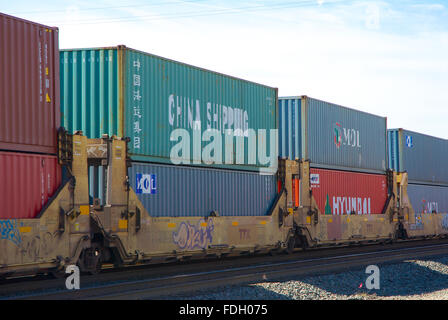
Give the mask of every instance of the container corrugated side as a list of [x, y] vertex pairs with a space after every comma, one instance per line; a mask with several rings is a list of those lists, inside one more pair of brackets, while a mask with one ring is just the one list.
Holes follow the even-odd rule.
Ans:
[[351, 214], [381, 214], [387, 201], [387, 181], [385, 175], [352, 172], [311, 168], [310, 173], [310, 178], [312, 193], [316, 201], [320, 211], [324, 214], [342, 215]]
[[119, 110], [120, 94], [118, 52], [116, 48], [103, 48], [105, 49], [67, 50], [62, 50], [60, 54], [61, 64], [61, 122], [68, 132], [73, 133], [81, 129], [88, 138], [99, 138], [104, 134], [123, 136], [121, 108]]
[[8, 150], [54, 154], [57, 154], [57, 130], [60, 126], [59, 105], [59, 62], [58, 29], [49, 27], [0, 13], [0, 135], [0, 150]]
[[298, 97], [279, 97], [279, 156], [292, 159], [309, 159], [312, 166], [324, 168], [376, 173], [382, 173], [386, 171], [387, 148], [386, 143], [387, 118], [382, 117], [304, 96]]
[[302, 129], [301, 118], [301, 98], [279, 98], [279, 135], [279, 144], [278, 148], [280, 157], [295, 160], [302, 158], [302, 134], [300, 130]]
[[105, 196], [106, 192], [105, 187], [105, 182], [106, 177], [105, 172], [105, 167], [101, 166], [89, 166], [88, 170], [89, 186], [89, 194], [90, 204], [93, 204], [93, 199], [95, 198], [100, 200], [100, 204], [103, 205], [105, 204]]
[[[62, 50], [61, 57], [62, 119], [69, 132], [83, 130], [89, 138], [98, 138], [104, 133], [130, 137], [131, 141], [129, 145], [132, 159], [139, 161], [148, 161], [171, 164], [173, 147], [187, 141], [173, 135], [181, 129], [189, 135], [188, 146], [182, 151], [175, 154], [174, 159], [186, 165], [198, 165], [241, 170], [258, 171], [260, 167], [271, 166], [271, 162], [263, 163], [258, 159], [258, 149], [263, 147], [267, 155], [271, 155], [269, 136], [271, 129], [277, 129], [277, 89], [232, 77], [127, 48], [123, 46], [113, 48]], [[201, 136], [207, 129], [217, 129], [217, 136], [221, 138], [221, 148], [216, 144], [216, 150], [221, 150], [222, 157], [217, 158], [225, 164], [206, 164], [203, 157], [212, 141], [201, 141], [198, 149], [194, 148], [193, 134], [196, 128], [201, 128]], [[253, 129], [256, 134], [260, 128], [266, 130], [267, 137], [259, 140], [255, 147], [256, 152], [249, 151], [249, 129]], [[242, 163], [236, 163], [236, 138], [241, 136], [244, 141], [244, 159]], [[232, 136], [233, 146], [226, 144], [224, 131], [233, 130]], [[232, 156], [232, 164], [226, 163], [225, 154]], [[257, 157], [254, 161], [248, 159], [249, 154]], [[271, 159], [277, 159], [277, 154], [275, 149]], [[276, 160], [273, 169], [276, 170]]]
[[61, 184], [61, 170], [56, 156], [9, 152], [0, 152], [0, 219], [16, 219], [35, 218]]
[[448, 213], [448, 187], [438, 186], [423, 185], [413, 184], [408, 184], [407, 189], [408, 196], [415, 213]]
[[409, 182], [434, 185], [444, 185], [448, 186], [448, 140], [443, 139], [403, 129], [388, 129], [389, 168], [396, 171], [401, 172], [407, 171]]
[[[128, 85], [125, 92], [125, 104], [134, 108], [126, 108], [126, 125], [125, 135], [131, 137], [130, 151], [134, 159], [166, 162], [170, 160], [171, 149], [177, 142], [170, 141], [170, 136], [175, 129], [183, 129], [190, 134], [191, 147], [190, 157], [179, 156], [178, 160], [192, 160], [201, 161], [201, 154], [195, 154], [193, 146], [193, 135], [194, 127], [200, 122], [202, 132], [208, 129], [217, 129], [222, 140], [222, 155], [235, 153], [236, 141], [230, 151], [226, 148], [224, 131], [232, 128], [237, 136], [244, 136], [246, 129], [266, 129], [269, 135], [269, 129], [277, 129], [277, 93], [275, 89], [158, 57], [134, 50], [126, 50], [125, 81]], [[240, 169], [255, 170], [262, 165], [258, 162], [252, 165], [248, 163], [248, 137], [244, 137], [244, 164], [240, 165]], [[208, 142], [202, 142], [203, 151]], [[268, 143], [266, 152], [270, 152]], [[139, 127], [140, 131], [135, 128]]]
[[389, 129], [387, 131], [387, 136], [388, 142], [387, 140], [388, 152], [388, 168], [395, 171], [400, 172], [402, 172], [402, 170], [399, 159], [400, 159], [400, 149], [401, 147], [399, 130], [391, 129], [393, 130]]
[[221, 216], [262, 216], [268, 214], [277, 194], [276, 175], [261, 175], [251, 172], [179, 166], [133, 162], [129, 172], [130, 182], [139, 199], [152, 217], [184, 217], [209, 216], [214, 210]]

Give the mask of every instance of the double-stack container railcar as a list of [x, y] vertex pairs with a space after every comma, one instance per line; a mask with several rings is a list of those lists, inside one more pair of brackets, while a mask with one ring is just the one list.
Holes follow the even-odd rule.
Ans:
[[[0, 85], [0, 276], [31, 274], [38, 272], [64, 272], [67, 265], [78, 265], [82, 271], [96, 273], [104, 262], [119, 266], [271, 252], [291, 251], [295, 248], [385, 242], [397, 239], [448, 235], [446, 141], [401, 131], [389, 131], [389, 153], [387, 147], [386, 118], [304, 96], [278, 98], [277, 89], [181, 63], [122, 46], [105, 48], [63, 50], [59, 56], [57, 29], [1, 14]], [[61, 164], [67, 177], [61, 182]]]

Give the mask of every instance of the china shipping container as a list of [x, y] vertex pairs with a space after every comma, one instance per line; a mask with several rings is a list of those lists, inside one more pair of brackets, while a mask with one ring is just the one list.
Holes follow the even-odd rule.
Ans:
[[[177, 160], [185, 160], [184, 165], [205, 165], [201, 160], [201, 152], [210, 142], [203, 142], [199, 148], [194, 148], [193, 136], [199, 127], [203, 133], [207, 129], [217, 129], [222, 140], [222, 161], [224, 165], [214, 164], [215, 167], [256, 171], [273, 163], [249, 159], [249, 129], [254, 129], [258, 135], [258, 129], [265, 129], [267, 137], [258, 140], [260, 148], [265, 148], [266, 154], [270, 156], [270, 129], [277, 129], [277, 89], [192, 66], [121, 46], [108, 48], [80, 49], [61, 50], [61, 121], [70, 133], [80, 129], [90, 138], [97, 138], [105, 134], [130, 137], [129, 149], [132, 159], [138, 161], [165, 163], [171, 163], [171, 148], [181, 140], [177, 136], [170, 137], [175, 129], [185, 129], [190, 136], [190, 155], [181, 153]], [[243, 137], [244, 145], [244, 163], [227, 165], [225, 154], [232, 156], [232, 162], [236, 163], [237, 155], [235, 149], [237, 144], [236, 137]], [[224, 131], [233, 129], [233, 147], [226, 143]], [[277, 159], [277, 150], [274, 150], [272, 158]], [[250, 152], [252, 156], [259, 152]]]
[[60, 186], [61, 182], [61, 169], [58, 163], [57, 156], [26, 153], [6, 152], [0, 152], [0, 219], [14, 219], [35, 218]]
[[382, 214], [387, 200], [387, 184], [386, 175], [353, 172], [311, 168], [310, 171], [310, 180], [312, 193], [317, 203], [319, 210], [324, 214], [342, 215], [349, 214]]
[[415, 213], [448, 213], [448, 187], [440, 186], [423, 185], [415, 184], [408, 184], [407, 191], [410, 201]]
[[386, 167], [387, 145], [386, 147], [387, 118], [378, 116], [304, 96], [297, 97], [279, 97], [279, 157], [294, 159], [308, 159], [313, 167], [375, 173], [385, 173]]
[[277, 188], [276, 175], [261, 175], [257, 173], [231, 170], [216, 169], [133, 162], [129, 172], [130, 183], [136, 192], [139, 199], [152, 217], [184, 217], [200, 216], [205, 217], [215, 212], [220, 216], [260, 216], [267, 215], [277, 196]]
[[448, 186], [448, 140], [443, 139], [403, 129], [388, 129], [388, 138], [389, 168], [399, 172], [407, 171], [409, 182], [416, 183], [434, 185], [444, 185]]
[[0, 133], [0, 150], [7, 150], [57, 154], [57, 130], [60, 124], [59, 103], [59, 63], [58, 28], [49, 27], [0, 13]]

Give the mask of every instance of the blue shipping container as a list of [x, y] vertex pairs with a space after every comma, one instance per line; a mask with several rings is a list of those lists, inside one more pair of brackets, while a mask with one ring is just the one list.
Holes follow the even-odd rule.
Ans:
[[376, 173], [384, 173], [386, 169], [387, 146], [386, 145], [387, 119], [382, 117], [304, 96], [298, 97], [279, 97], [279, 156], [283, 158], [296, 159], [309, 159], [313, 167], [332, 169]]
[[408, 184], [408, 196], [410, 200], [411, 204], [413, 208], [416, 213], [448, 213], [448, 187], [436, 186], [424, 185], [412, 184]]
[[275, 200], [277, 193], [276, 175], [262, 175], [253, 172], [235, 171], [218, 169], [133, 162], [128, 172], [131, 184], [139, 199], [152, 217], [177, 217], [208, 216], [214, 211], [221, 216], [262, 216], [268, 214], [271, 207]]
[[434, 185], [443, 185], [448, 186], [448, 140], [430, 136], [402, 129], [390, 129], [388, 132], [388, 150], [389, 168], [399, 172], [408, 172], [409, 183], [416, 183]]

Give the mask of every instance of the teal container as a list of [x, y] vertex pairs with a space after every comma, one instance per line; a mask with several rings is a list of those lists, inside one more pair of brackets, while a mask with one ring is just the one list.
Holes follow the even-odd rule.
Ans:
[[61, 50], [61, 105], [62, 123], [70, 133], [81, 129], [89, 138], [97, 138], [104, 134], [130, 137], [129, 148], [132, 160], [138, 161], [207, 166], [254, 171], [268, 167], [276, 171], [277, 147], [276, 131], [278, 127], [277, 110], [277, 89], [170, 60], [122, 46], [110, 48]]
[[81, 129], [88, 138], [99, 138], [104, 134], [123, 136], [122, 112], [119, 108], [121, 95], [120, 88], [118, 53], [117, 48], [105, 48], [103, 49], [69, 50], [61, 51], [60, 55], [62, 72], [60, 76], [61, 86], [61, 124], [71, 133]]

